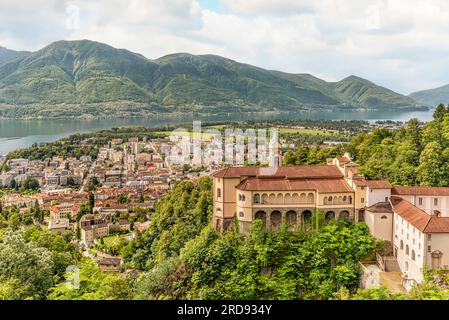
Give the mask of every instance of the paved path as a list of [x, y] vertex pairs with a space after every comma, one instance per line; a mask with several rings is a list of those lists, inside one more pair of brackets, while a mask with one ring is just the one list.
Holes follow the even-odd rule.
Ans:
[[391, 292], [396, 293], [405, 293], [406, 291], [402, 284], [402, 276], [401, 272], [380, 272], [380, 284], [390, 290]]

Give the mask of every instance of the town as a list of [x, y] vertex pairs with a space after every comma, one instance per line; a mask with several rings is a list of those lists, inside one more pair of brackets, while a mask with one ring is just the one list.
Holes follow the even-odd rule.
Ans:
[[[201, 176], [206, 176], [219, 167], [213, 163], [187, 173], [185, 165], [170, 161], [170, 151], [175, 143], [168, 138], [149, 141], [146, 137], [134, 137], [125, 142], [121, 139], [111, 139], [107, 144], [100, 148], [96, 159], [86, 156], [64, 158], [60, 156], [54, 156], [49, 160], [9, 159], [6, 164], [8, 170], [0, 175], [0, 187], [8, 188], [12, 191], [2, 197], [1, 208], [16, 208], [22, 213], [28, 213], [31, 208], [36, 208], [45, 213], [41, 223], [42, 227], [54, 233], [73, 232], [77, 237], [76, 242], [86, 255], [96, 259], [101, 269], [109, 271], [113, 270], [118, 271], [123, 267], [121, 259], [101, 252], [92, 253], [91, 247], [102, 238], [121, 236], [131, 238], [138, 232], [142, 232], [148, 228], [155, 202], [163, 196], [179, 180], [197, 181]], [[88, 146], [89, 141], [82, 142]], [[35, 218], [34, 223], [40, 223]]]

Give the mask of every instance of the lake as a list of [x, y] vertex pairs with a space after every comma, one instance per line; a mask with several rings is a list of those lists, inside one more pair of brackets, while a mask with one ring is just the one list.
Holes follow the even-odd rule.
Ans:
[[331, 112], [319, 112], [315, 111], [307, 112], [293, 112], [276, 114], [270, 113], [265, 114], [259, 113], [255, 114], [246, 113], [227, 115], [196, 116], [188, 115], [164, 117], [144, 118], [127, 118], [84, 120], [75, 119], [67, 120], [8, 120], [0, 119], [0, 155], [4, 155], [9, 152], [17, 149], [31, 146], [34, 143], [55, 141], [75, 133], [91, 132], [116, 127], [143, 126], [158, 126], [168, 124], [172, 125], [190, 122], [194, 120], [200, 120], [204, 122], [225, 121], [254, 120], [284, 120], [305, 119], [318, 120], [322, 119], [345, 120], [366, 120], [372, 122], [379, 120], [407, 121], [412, 118], [417, 118], [421, 121], [427, 121], [432, 120], [433, 109], [426, 111], [408, 111], [400, 112], [378, 111], [356, 112], [335, 111]]

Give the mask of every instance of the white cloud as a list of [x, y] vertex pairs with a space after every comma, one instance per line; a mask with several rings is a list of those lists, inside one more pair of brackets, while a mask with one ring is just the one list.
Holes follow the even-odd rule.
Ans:
[[[297, 73], [307, 72], [331, 81], [353, 74], [359, 75], [380, 84], [404, 93], [449, 83], [449, 77], [446, 71], [449, 61], [449, 43], [446, 38], [449, 31], [449, 2], [445, 0], [324, 0], [320, 1], [304, 0], [221, 0], [224, 12], [214, 12], [202, 7], [194, 0], [68, 0], [64, 1], [50, 0], [18, 1], [0, 0], [0, 45], [15, 49], [36, 50], [53, 41], [64, 39], [91, 39], [141, 53], [150, 58], [154, 58], [174, 52], [190, 52], [196, 54], [217, 54], [263, 67]], [[71, 15], [66, 10], [71, 5], [79, 9], [79, 25], [68, 29], [67, 22]]]

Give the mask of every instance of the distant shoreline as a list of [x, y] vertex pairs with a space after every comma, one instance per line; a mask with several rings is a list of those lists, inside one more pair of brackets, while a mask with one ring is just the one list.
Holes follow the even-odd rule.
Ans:
[[194, 111], [190, 112], [181, 112], [177, 111], [173, 112], [167, 112], [155, 113], [145, 112], [141, 114], [107, 114], [97, 115], [85, 114], [77, 116], [44, 116], [30, 115], [19, 117], [10, 117], [0, 116], [0, 120], [90, 120], [113, 119], [119, 118], [124, 119], [140, 118], [155, 119], [160, 118], [164, 119], [184, 117], [186, 115], [194, 117], [221, 116], [219, 115], [228, 116], [243, 114], [248, 115], [279, 115], [293, 113], [302, 113], [306, 114], [312, 112], [324, 112], [329, 113], [336, 112], [360, 113], [371, 112], [381, 112], [385, 111], [392, 112], [397, 112], [430, 111], [430, 107], [423, 106], [421, 107], [403, 107], [386, 110], [382, 108], [344, 108], [340, 107], [336, 108], [322, 108], [310, 109], [288, 110], [251, 111], [221, 112], [198, 112]]

